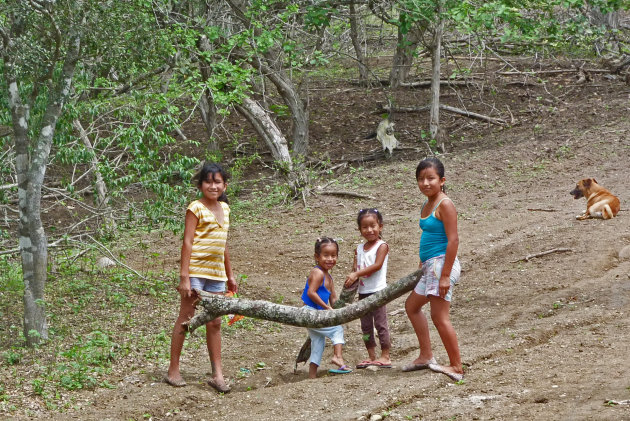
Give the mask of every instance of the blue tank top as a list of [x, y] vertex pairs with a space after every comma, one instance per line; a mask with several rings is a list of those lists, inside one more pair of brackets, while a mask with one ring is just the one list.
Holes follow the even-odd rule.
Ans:
[[[308, 291], [309, 287], [308, 279], [307, 277], [305, 287], [301, 298], [306, 305], [313, 308], [320, 310], [324, 310], [324, 308], [312, 301], [308, 295]], [[324, 303], [328, 303], [331, 293], [326, 289], [325, 284], [325, 278], [321, 285], [316, 292], [319, 297], [321, 298]], [[319, 266], [315, 267], [319, 269], [323, 271]], [[329, 274], [330, 278], [332, 281], [332, 278]], [[324, 278], [326, 275], [324, 272]]]
[[[439, 201], [432, 211], [430, 215], [425, 218], [420, 217], [419, 224], [422, 231], [419, 250], [419, 255], [421, 262], [424, 262], [430, 258], [445, 254], [448, 242], [443, 222], [435, 217], [435, 212], [441, 202], [448, 198], [444, 198]], [[427, 202], [422, 205], [421, 214], [423, 209]]]

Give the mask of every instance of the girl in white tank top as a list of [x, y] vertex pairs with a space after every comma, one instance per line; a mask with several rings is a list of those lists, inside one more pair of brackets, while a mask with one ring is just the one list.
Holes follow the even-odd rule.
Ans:
[[[389, 246], [380, 238], [383, 227], [383, 218], [379, 211], [374, 208], [360, 210], [357, 219], [358, 227], [362, 236], [366, 241], [358, 246], [355, 255], [353, 270], [347, 277], [344, 287], [351, 288], [358, 283], [359, 301], [385, 288]], [[377, 366], [385, 368], [392, 368], [389, 351], [391, 345], [387, 319], [387, 308], [383, 306], [361, 317], [361, 327], [369, 358], [358, 364], [356, 368], [364, 368], [370, 366]], [[381, 348], [381, 356], [377, 360], [375, 352], [376, 344], [374, 332], [375, 327], [377, 331]]]

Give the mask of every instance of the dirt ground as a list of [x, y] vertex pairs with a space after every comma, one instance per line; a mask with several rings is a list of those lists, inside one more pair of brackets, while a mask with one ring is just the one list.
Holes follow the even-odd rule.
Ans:
[[[332, 349], [328, 345], [318, 379], [308, 380], [308, 366], [300, 365], [294, 375], [292, 363], [306, 335], [305, 329], [259, 321], [249, 330], [225, 331], [223, 338], [223, 365], [234, 391], [220, 396], [205, 384], [210, 367], [204, 349], [183, 351], [182, 368], [188, 387], [175, 389], [160, 381], [166, 367], [139, 363], [117, 379], [116, 389], [80, 392], [79, 409], [46, 418], [94, 420], [186, 419], [205, 420], [367, 420], [371, 419], [474, 420], [540, 419], [549, 420], [630, 420], [630, 380], [628, 372], [630, 341], [630, 186], [630, 86], [597, 75], [585, 86], [572, 86], [572, 73], [549, 76], [544, 87], [534, 79], [493, 80], [481, 94], [474, 90], [444, 90], [444, 102], [461, 107], [460, 98], [473, 110], [487, 114], [493, 109], [514, 123], [509, 129], [445, 114], [442, 121], [449, 135], [445, 162], [448, 193], [458, 208], [462, 277], [454, 292], [451, 315], [458, 336], [465, 369], [465, 381], [455, 385], [446, 376], [428, 371], [402, 373], [399, 367], [418, 356], [418, 343], [404, 311], [404, 297], [388, 304], [394, 369], [365, 369], [341, 376], [327, 374]], [[308, 196], [308, 209], [301, 204], [264, 210], [231, 228], [230, 250], [236, 273], [248, 275], [240, 287], [241, 296], [299, 306], [301, 290], [312, 263], [313, 243], [320, 234], [340, 239], [340, 261], [332, 273], [338, 289], [351, 266], [353, 251], [361, 239], [354, 218], [361, 207], [377, 207], [384, 215], [384, 238], [390, 246], [388, 281], [393, 282], [418, 268], [418, 215], [423, 200], [415, 182], [415, 167], [428, 151], [424, 142], [418, 142], [427, 114], [396, 114], [396, 133], [402, 145], [392, 156], [344, 168], [318, 183], [328, 190], [350, 191], [374, 198], [366, 199], [321, 194]], [[331, 159], [331, 166], [370, 153], [379, 146], [372, 140], [361, 139], [379, 122], [378, 102], [384, 102], [382, 92], [332, 84], [320, 88], [310, 101], [314, 156]], [[568, 195], [578, 179], [592, 177], [620, 197], [623, 209], [614, 220], [575, 220], [587, 202]], [[366, 357], [358, 320], [345, 325], [344, 359], [353, 366]], [[398, 106], [426, 103], [428, 91], [396, 92]], [[441, 364], [449, 361], [435, 329], [430, 327], [435, 356]], [[155, 318], [169, 330], [177, 311], [173, 306]], [[167, 259], [176, 266], [180, 245], [177, 240], [167, 243]], [[548, 251], [552, 252], [526, 260], [527, 256]]]

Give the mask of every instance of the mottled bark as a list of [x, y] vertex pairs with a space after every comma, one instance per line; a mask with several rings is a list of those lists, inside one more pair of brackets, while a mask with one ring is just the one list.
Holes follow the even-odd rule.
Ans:
[[[18, 231], [24, 283], [24, 321], [23, 330], [27, 345], [32, 346], [48, 339], [44, 291], [47, 274], [47, 239], [41, 220], [41, 193], [56, 124], [69, 95], [80, 49], [80, 22], [76, 25], [67, 36], [66, 50], [60, 75], [56, 78], [51, 71], [44, 82], [49, 86], [48, 100], [40, 125], [39, 132], [34, 140], [29, 137], [30, 112], [28, 103], [23, 100], [20, 94], [19, 70], [15, 66], [16, 49], [21, 47], [16, 44], [12, 33], [4, 28], [0, 28], [2, 39], [2, 56], [8, 91], [8, 101], [11, 114], [15, 147], [18, 191], [19, 222]], [[29, 97], [35, 98], [37, 93], [35, 86]], [[82, 9], [82, 3], [77, 2], [78, 11]], [[49, 67], [54, 67], [61, 63], [52, 62]], [[59, 57], [56, 53], [55, 60]]]
[[371, 311], [386, 304], [412, 290], [417, 283], [421, 274], [420, 269], [390, 284], [386, 288], [361, 301], [333, 310], [320, 311], [307, 307], [294, 307], [272, 303], [267, 301], [229, 298], [196, 290], [201, 299], [199, 306], [202, 310], [187, 323], [188, 330], [192, 331], [221, 315], [232, 314], [239, 314], [250, 317], [301, 327], [317, 328], [333, 326], [343, 324], [359, 318]]

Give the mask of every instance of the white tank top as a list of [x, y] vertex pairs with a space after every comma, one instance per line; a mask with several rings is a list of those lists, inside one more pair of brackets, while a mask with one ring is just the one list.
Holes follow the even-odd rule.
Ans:
[[[358, 293], [362, 294], [373, 293], [386, 288], [386, 277], [388, 258], [388, 254], [387, 254], [382, 265], [381, 269], [373, 273], [368, 277], [360, 278], [359, 281]], [[356, 259], [357, 257], [357, 270], [360, 270], [374, 264], [375, 263], [377, 251], [381, 245], [385, 243], [383, 240], [378, 240], [375, 245], [366, 252], [364, 250], [364, 244], [358, 245]]]

